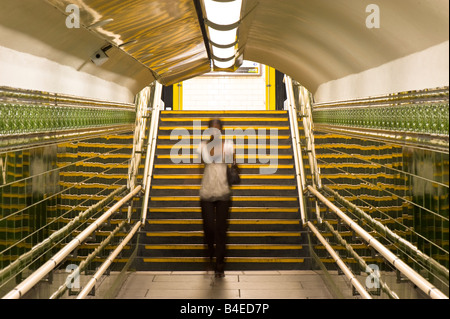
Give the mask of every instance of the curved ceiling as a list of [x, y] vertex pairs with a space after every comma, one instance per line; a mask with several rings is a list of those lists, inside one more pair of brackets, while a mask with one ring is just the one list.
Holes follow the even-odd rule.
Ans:
[[72, 4], [77, 5], [80, 10], [80, 20], [82, 25], [98, 35], [116, 47], [120, 48], [142, 64], [151, 69], [156, 79], [165, 84], [205, 73], [210, 71], [210, 62], [194, 1], [190, 0], [166, 0], [162, 1], [132, 0], [45, 0], [65, 14], [71, 14], [65, 9]]
[[[164, 84], [172, 84], [210, 71], [210, 62], [201, 23], [193, 0], [21, 0], [1, 0], [0, 27], [1, 45], [25, 52], [41, 56], [129, 87], [135, 93], [155, 78]], [[370, 69], [448, 41], [449, 35], [449, 0], [244, 0], [241, 25], [239, 32], [239, 50], [245, 59], [272, 66], [289, 75], [314, 92], [322, 84]], [[82, 29], [70, 30], [65, 26], [66, 6], [74, 3], [80, 8]], [[366, 7], [373, 2], [379, 6], [381, 15], [381, 29], [366, 28]], [[113, 46], [108, 53], [110, 61], [99, 67], [87, 62], [93, 53], [108, 43]], [[27, 36], [31, 42], [13, 40], [14, 31]], [[99, 26], [102, 21], [110, 22]], [[9, 37], [4, 35], [11, 30]]]
[[[449, 2], [445, 0], [376, 0], [285, 0], [281, 1], [260, 0], [246, 2], [248, 11], [255, 1], [257, 7], [251, 17], [252, 21], [248, 29], [248, 38], [245, 45], [244, 55], [246, 59], [270, 65], [289, 75], [314, 92], [320, 84], [367, 70], [420, 51], [448, 40], [448, 18]], [[368, 29], [365, 21], [369, 15], [365, 8], [372, 3], [376, 3], [380, 9], [381, 24], [379, 29]]]

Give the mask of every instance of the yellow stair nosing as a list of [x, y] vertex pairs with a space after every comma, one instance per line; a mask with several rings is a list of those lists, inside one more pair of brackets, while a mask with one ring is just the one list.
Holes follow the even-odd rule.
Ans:
[[[259, 201], [257, 202], [264, 201], [296, 201], [299, 199], [296, 197], [286, 197], [276, 196], [272, 197], [262, 196], [232, 196], [232, 201]], [[151, 201], [200, 201], [200, 196], [151, 196]]]
[[[233, 190], [295, 190], [296, 186], [295, 185], [291, 186], [277, 185], [235, 185], [230, 188]], [[154, 185], [153, 184], [152, 189], [165, 190], [175, 190], [190, 189], [199, 190], [201, 187], [201, 185]]]
[[[258, 163], [254, 164], [237, 164], [239, 168], [245, 168], [249, 169], [252, 168], [256, 169], [261, 168], [277, 168], [288, 169], [294, 168], [294, 164], [269, 165], [261, 163]], [[155, 163], [154, 168], [158, 168], [179, 169], [187, 169], [191, 168], [198, 169], [204, 168], [204, 164], [187, 164], [181, 163], [179, 164], [156, 164]]]
[[[298, 232], [288, 232], [280, 231], [276, 232], [264, 231], [249, 231], [245, 232], [241, 231], [228, 231], [227, 234], [228, 237], [300, 237], [302, 233]], [[203, 237], [204, 235], [203, 231], [156, 231], [154, 232], [147, 232], [146, 235], [148, 237]]]
[[[263, 244], [227, 244], [227, 249], [232, 250], [254, 250], [258, 249], [265, 250], [299, 250], [303, 249], [303, 245], [299, 245], [275, 244], [271, 245]], [[182, 250], [189, 249], [198, 250], [202, 250], [206, 249], [206, 244], [154, 244], [152, 245], [145, 245], [145, 249], [150, 250], [158, 249], [163, 250]]]
[[[300, 224], [300, 220], [278, 219], [231, 219], [227, 222], [232, 225], [277, 225], [281, 224], [286, 225], [293, 225]], [[153, 225], [176, 225], [180, 224], [185, 225], [196, 225], [203, 224], [203, 219], [153, 219], [147, 220], [148, 224]]]
[[[280, 257], [225, 257], [225, 262], [230, 263], [249, 263], [247, 262], [256, 263], [303, 263], [305, 258]], [[163, 263], [179, 263], [177, 262], [184, 263], [206, 262], [209, 259], [206, 257], [156, 257], [152, 258], [143, 258], [143, 261], [147, 263], [153, 262], [156, 263], [160, 262]]]
[[[269, 145], [262, 146], [258, 145], [250, 145], [247, 144], [243, 145], [235, 145], [235, 149], [255, 149], [276, 150], [281, 150], [290, 149], [292, 145], [275, 145], [277, 146]], [[199, 145], [195, 145], [187, 144], [185, 145], [180, 145], [180, 148], [191, 149], [197, 149]], [[157, 145], [157, 149], [173, 149], [174, 145], [170, 144], [168, 145]]]
[[[290, 164], [284, 165], [285, 164], [277, 165], [255, 164], [238, 164], [238, 167], [242, 169], [262, 169], [260, 168], [269, 169], [275, 169], [273, 168], [282, 169], [294, 169], [294, 164]], [[204, 168], [204, 164], [155, 164], [154, 167], [156, 169], [202, 169]]]
[[[274, 174], [270, 175], [254, 174], [241, 174], [240, 177], [242, 179], [294, 179], [295, 175]], [[158, 179], [200, 179], [204, 176], [200, 174], [155, 174], [154, 173], [153, 178]]]
[[[267, 129], [290, 130], [290, 126], [279, 126], [265, 125], [267, 126], [261, 125], [223, 125], [223, 130], [226, 131], [227, 129], [231, 129], [235, 130], [237, 129], [241, 129], [244, 131], [249, 129], [253, 129], [257, 130], [262, 129]], [[161, 126], [160, 125], [159, 130], [165, 131], [184, 130], [189, 130], [193, 129], [205, 131], [205, 130], [209, 128], [205, 125], [200, 126], [202, 127], [193, 127], [192, 125], [188, 124], [187, 125], [173, 126]]]
[[[240, 154], [236, 155], [236, 159], [250, 159], [248, 158], [255, 159], [291, 159], [294, 157], [291, 155], [256, 155], [256, 154], [252, 156], [248, 155], [238, 155]], [[155, 155], [160, 159], [199, 159], [199, 155], [182, 155], [163, 154], [159, 155]]]
[[[225, 124], [231, 122], [288, 122], [289, 119], [286, 117], [224, 117], [220, 120]], [[162, 117], [161, 120], [163, 122], [181, 122], [208, 121], [212, 118], [206, 117], [201, 117], [195, 116], [197, 117], [180, 117], [166, 118]]]
[[260, 115], [269, 114], [287, 114], [287, 110], [253, 110], [221, 110], [192, 110], [176, 111], [164, 110], [166, 111], [161, 111], [161, 114], [181, 114], [185, 115], [192, 114], [196, 115], [199, 114], [210, 114], [214, 115], [221, 114], [255, 114], [262, 114]]
[[[262, 135], [264, 136], [256, 135], [247, 135], [241, 136], [229, 135], [225, 135], [221, 137], [223, 138], [221, 139], [235, 139], [242, 138], [246, 139], [253, 138], [256, 140], [258, 140], [261, 138], [268, 140], [269, 140], [273, 137], [270, 135]], [[161, 140], [171, 140], [175, 142], [179, 142], [181, 140], [177, 138], [174, 139], [173, 137], [164, 135], [158, 135], [158, 139]], [[195, 139], [201, 141], [199, 140], [203, 140], [204, 137], [199, 135], [189, 135], [184, 137], [184, 139], [189, 140]], [[277, 135], [275, 139], [279, 140], [284, 139], [289, 139], [291, 135]], [[182, 137], [184, 136], [180, 135], [178, 135]]]
[[[298, 213], [298, 208], [294, 208], [276, 207], [277, 208], [269, 207], [271, 208], [265, 207], [231, 207], [230, 211], [233, 213], [242, 212], [269, 212], [267, 213], [274, 212]], [[192, 212], [197, 213], [195, 212], [201, 213], [201, 207], [154, 207], [150, 208], [150, 212]]]

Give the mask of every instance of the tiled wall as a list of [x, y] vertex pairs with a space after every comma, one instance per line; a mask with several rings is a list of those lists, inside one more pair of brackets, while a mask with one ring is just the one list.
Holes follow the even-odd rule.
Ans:
[[213, 109], [222, 110], [266, 110], [266, 90], [265, 67], [261, 66], [261, 75], [241, 76], [215, 76], [207, 75], [199, 77], [183, 82], [183, 110], [209, 110]]

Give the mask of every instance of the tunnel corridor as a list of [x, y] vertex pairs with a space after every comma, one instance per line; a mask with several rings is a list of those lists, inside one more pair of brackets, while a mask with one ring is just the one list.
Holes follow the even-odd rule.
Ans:
[[[271, 0], [136, 0], [132, 1], [74, 0], [0, 0], [0, 296], [6, 299], [444, 299], [449, 299], [449, 140], [448, 1]], [[209, 268], [202, 218], [200, 191], [206, 165], [195, 151], [200, 142], [209, 140], [208, 122], [217, 117], [223, 122], [223, 140], [233, 140], [241, 183], [230, 186], [232, 203], [227, 220], [227, 234], [225, 279], [215, 279]]]

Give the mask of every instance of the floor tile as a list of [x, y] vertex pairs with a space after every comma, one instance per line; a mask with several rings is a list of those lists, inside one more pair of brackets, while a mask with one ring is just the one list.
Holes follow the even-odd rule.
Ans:
[[304, 296], [296, 291], [290, 290], [278, 290], [266, 291], [247, 289], [243, 289], [245, 290], [240, 290], [240, 298], [243, 299], [305, 299]]
[[286, 281], [307, 282], [305, 281], [311, 282], [318, 281], [322, 282], [322, 279], [320, 277], [311, 275], [255, 275], [251, 276], [239, 276], [239, 281], [242, 282], [277, 282], [281, 281], [286, 282]]
[[215, 279], [212, 273], [200, 272], [159, 272], [131, 273], [126, 280], [117, 297], [119, 299], [141, 299], [145, 298], [152, 299], [308, 299], [323, 299], [332, 298], [330, 294], [318, 273], [294, 271], [231, 271], [226, 273], [226, 278]]
[[207, 289], [198, 289], [194, 290], [150, 290], [145, 298], [150, 299], [237, 299], [241, 296], [239, 290], [224, 290], [226, 291]]
[[[206, 274], [202, 275], [156, 275], [153, 281], [156, 282], [189, 282], [208, 281], [208, 282], [212, 280], [214, 275], [212, 274], [209, 275]], [[237, 282], [238, 280], [238, 276], [236, 275], [226, 275], [226, 277], [222, 280], [229, 281], [233, 281]]]

